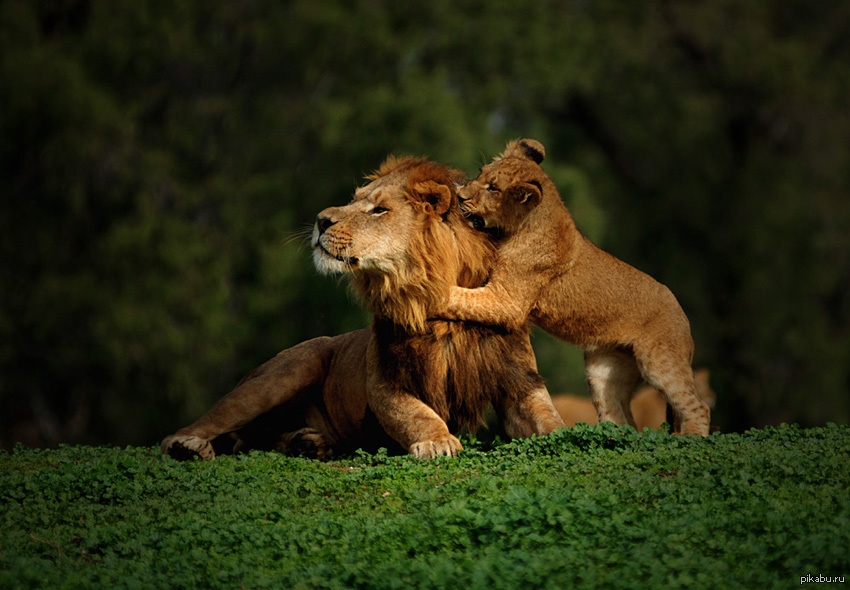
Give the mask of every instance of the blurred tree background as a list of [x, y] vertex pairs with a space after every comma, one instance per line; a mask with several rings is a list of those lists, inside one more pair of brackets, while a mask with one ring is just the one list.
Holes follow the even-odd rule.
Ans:
[[[347, 202], [354, 187], [390, 153], [426, 155], [474, 174], [513, 137], [535, 137], [549, 153], [545, 164], [582, 230], [601, 246], [672, 287], [689, 315], [697, 344], [697, 365], [710, 367], [720, 402], [713, 420], [728, 431], [789, 420], [809, 425], [850, 419], [850, 3], [831, 0], [740, 0], [619, 2], [612, 0], [465, 0], [406, 3], [387, 0], [325, 1], [2, 0], [0, 12], [0, 444], [114, 443], [150, 444], [201, 414], [245, 373], [282, 349], [317, 335], [335, 334], [366, 325], [369, 317], [339, 281], [316, 276], [304, 232], [320, 209]], [[583, 390], [580, 353], [538, 331], [533, 341], [552, 392]]]

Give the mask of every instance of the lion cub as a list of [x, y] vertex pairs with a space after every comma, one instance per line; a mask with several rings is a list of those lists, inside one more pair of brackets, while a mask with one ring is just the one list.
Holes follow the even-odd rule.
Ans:
[[660, 391], [675, 413], [677, 433], [709, 435], [710, 410], [697, 393], [691, 366], [694, 346], [687, 317], [670, 290], [647, 275], [596, 247], [578, 231], [554, 184], [539, 165], [546, 155], [543, 146], [535, 140], [526, 139], [509, 143], [506, 150], [491, 163], [483, 167], [479, 176], [459, 190], [460, 207], [476, 228], [491, 230], [499, 236], [498, 257], [487, 285], [476, 289], [453, 287], [444, 317], [518, 329], [529, 319], [547, 331], [584, 349], [586, 377], [599, 420], [636, 425], [630, 411], [630, 395], [641, 378]]

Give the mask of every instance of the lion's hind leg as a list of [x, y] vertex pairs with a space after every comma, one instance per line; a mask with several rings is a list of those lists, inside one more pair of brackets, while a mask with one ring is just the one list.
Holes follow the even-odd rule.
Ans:
[[591, 398], [596, 409], [598, 420], [630, 425], [636, 427], [630, 408], [630, 397], [640, 379], [640, 373], [634, 358], [628, 353], [618, 350], [585, 351], [585, 370]]
[[326, 438], [324, 434], [315, 428], [305, 427], [293, 432], [283, 434], [274, 446], [274, 449], [287, 455], [300, 456], [322, 460], [328, 458], [332, 455], [332, 442]]

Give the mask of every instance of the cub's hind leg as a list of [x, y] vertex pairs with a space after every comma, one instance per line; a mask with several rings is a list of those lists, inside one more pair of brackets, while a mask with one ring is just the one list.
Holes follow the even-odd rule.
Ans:
[[629, 424], [636, 427], [630, 408], [630, 397], [640, 378], [640, 374], [634, 358], [624, 351], [609, 350], [585, 351], [585, 369], [591, 400], [596, 408], [599, 421], [609, 421], [618, 424]]
[[647, 383], [659, 390], [673, 410], [675, 418], [673, 426], [675, 434], [691, 434], [708, 436], [710, 428], [710, 408], [702, 399], [695, 388], [694, 374], [688, 357], [664, 344], [650, 348], [637, 350], [636, 355], [641, 374]]

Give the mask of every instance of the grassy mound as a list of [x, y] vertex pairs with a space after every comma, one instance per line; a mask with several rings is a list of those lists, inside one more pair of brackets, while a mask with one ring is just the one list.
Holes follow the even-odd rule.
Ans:
[[701, 438], [671, 436], [662, 432], [640, 433], [605, 424], [563, 430], [546, 437], [487, 445], [466, 439], [467, 450], [458, 458], [423, 462], [407, 457], [361, 454], [324, 463], [266, 452], [178, 464], [155, 449], [68, 447], [52, 450], [16, 449], [12, 454], [0, 452], [0, 582], [1, 588], [169, 588], [173, 587], [398, 588], [762, 588], [798, 586], [802, 577], [850, 575], [850, 425], [807, 429], [788, 426]]

